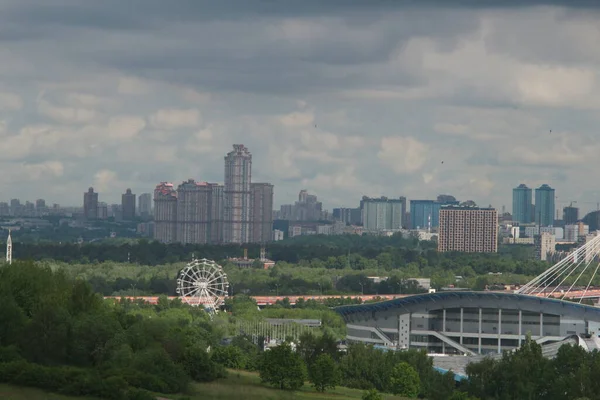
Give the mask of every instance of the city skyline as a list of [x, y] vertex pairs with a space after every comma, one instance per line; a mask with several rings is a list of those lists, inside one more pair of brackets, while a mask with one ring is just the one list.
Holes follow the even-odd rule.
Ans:
[[600, 201], [600, 191], [587, 183], [594, 173], [600, 102], [598, 42], [598, 7], [585, 7], [583, 1], [484, 2], [487, 6], [465, 6], [460, 1], [384, 2], [367, 6], [348, 0], [326, 4], [312, 0], [285, 5], [260, 2], [192, 2], [175, 8], [165, 4], [135, 7], [137, 13], [124, 13], [116, 2], [83, 2], [78, 6], [65, 6], [60, 13], [43, 11], [61, 1], [7, 0], [0, 5], [0, 34], [3, 38], [0, 96], [1, 167], [12, 172], [0, 179], [0, 188], [14, 198], [28, 199], [45, 198], [50, 203], [78, 205], [81, 191], [92, 185], [108, 203], [117, 203], [125, 188], [144, 194], [162, 180], [183, 181], [191, 177], [201, 181], [222, 182], [222, 156], [232, 143], [243, 143], [254, 151], [255, 182], [270, 182], [276, 186], [275, 207], [293, 202], [299, 189], [306, 189], [322, 198], [326, 208], [355, 206], [355, 198], [380, 196], [431, 199], [444, 192], [488, 206], [511, 208], [511, 190], [522, 181], [535, 188], [546, 182], [560, 194], [573, 193], [584, 213], [596, 207], [585, 203]]

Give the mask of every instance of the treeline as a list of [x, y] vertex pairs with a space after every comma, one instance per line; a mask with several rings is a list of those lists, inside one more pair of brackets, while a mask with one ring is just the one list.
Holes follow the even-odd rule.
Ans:
[[[476, 274], [485, 274], [489, 272], [496, 272], [534, 275], [544, 269], [545, 263], [533, 260], [532, 248], [525, 246], [510, 247], [497, 254], [437, 253], [434, 242], [403, 238], [400, 234], [387, 237], [349, 235], [330, 236], [319, 235], [315, 236], [294, 238], [279, 242], [270, 243], [267, 247], [267, 256], [278, 262], [283, 262], [316, 268], [364, 270], [374, 268], [380, 268], [388, 270], [400, 269], [414, 265], [420, 268], [439, 268], [443, 270], [456, 270], [463, 268]], [[160, 265], [189, 261], [193, 256], [221, 261], [231, 257], [241, 257], [247, 247], [249, 258], [255, 258], [259, 256], [260, 249], [258, 245], [199, 245], [165, 244], [144, 239], [124, 244], [102, 243], [73, 244], [67, 243], [39, 243], [35, 244], [15, 243], [13, 250], [15, 259], [54, 260], [70, 263], [128, 262], [145, 265]]]
[[600, 353], [596, 350], [589, 352], [579, 345], [565, 345], [561, 346], [556, 357], [552, 359], [548, 359], [543, 356], [541, 346], [534, 341], [528, 338], [521, 348], [514, 352], [505, 352], [500, 360], [487, 359], [479, 363], [467, 365], [467, 373], [469, 380], [468, 389], [470, 393], [483, 399], [498, 400], [526, 399], [531, 400], [543, 400], [547, 399], [566, 400], [600, 400]]
[[247, 340], [238, 337], [231, 345], [215, 349], [213, 360], [231, 368], [254, 370], [258, 370], [262, 381], [279, 389], [297, 390], [303, 386], [306, 380], [312, 383], [316, 390], [321, 392], [339, 386], [365, 390], [365, 398], [379, 398], [377, 392], [391, 393], [410, 398], [426, 398], [430, 400], [465, 400], [469, 399], [465, 388], [458, 387], [452, 372], [444, 374], [434, 370], [431, 358], [423, 351], [393, 351], [385, 352], [368, 345], [352, 344], [344, 351], [340, 351], [335, 338], [326, 334], [317, 337], [310, 334], [302, 335], [298, 343], [286, 343], [262, 352], [254, 350]]
[[211, 323], [203, 310], [184, 306], [178, 301], [162, 301], [156, 306], [145, 307], [126, 301], [110, 304], [94, 293], [86, 282], [72, 280], [63, 273], [37, 266], [30, 262], [16, 262], [0, 267], [0, 382], [37, 387], [45, 390], [72, 395], [81, 395], [112, 399], [155, 399], [151, 392], [176, 393], [185, 392], [190, 381], [209, 381], [225, 375], [223, 367], [212, 361], [206, 349], [217, 344], [223, 333]]

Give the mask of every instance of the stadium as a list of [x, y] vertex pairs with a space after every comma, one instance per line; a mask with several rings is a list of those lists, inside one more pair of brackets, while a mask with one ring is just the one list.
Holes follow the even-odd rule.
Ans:
[[598, 348], [598, 333], [600, 329], [600, 308], [551, 298], [511, 293], [485, 292], [443, 292], [417, 295], [376, 303], [336, 307], [336, 311], [344, 318], [347, 326], [347, 342], [360, 342], [400, 349], [424, 349], [429, 353], [444, 355], [466, 355], [473, 356], [500, 353], [518, 348], [528, 334], [540, 344], [554, 347], [565, 341], [572, 341], [575, 336], [589, 351]]

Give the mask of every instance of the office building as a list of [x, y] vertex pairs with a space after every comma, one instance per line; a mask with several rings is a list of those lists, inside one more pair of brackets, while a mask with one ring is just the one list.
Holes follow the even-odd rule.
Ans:
[[437, 228], [439, 225], [439, 212], [442, 204], [433, 200], [411, 200], [410, 205], [411, 229], [420, 229]]
[[152, 213], [152, 195], [149, 193], [142, 193], [138, 198], [138, 209], [139, 215], [143, 218], [148, 218]]
[[251, 176], [252, 156], [248, 149], [242, 144], [235, 144], [232, 151], [225, 156], [224, 198], [224, 213], [223, 234], [225, 243], [246, 243], [250, 241], [250, 235], [251, 191], [250, 187], [251, 181]]
[[521, 223], [529, 223], [533, 222], [533, 212], [532, 193], [532, 189], [528, 187], [524, 184], [520, 184], [519, 186], [513, 189], [513, 195], [512, 216], [513, 221]]
[[[85, 219], [90, 220], [97, 219], [98, 213], [97, 215], [98, 207], [98, 193], [95, 193], [93, 187], [90, 187], [87, 192], [84, 193], [84, 201], [83, 210]], [[12, 207], [12, 202], [11, 205]]]
[[406, 198], [402, 197], [398, 199], [388, 199], [387, 197], [375, 198], [363, 197], [361, 202], [362, 204], [362, 221], [364, 229], [371, 231], [398, 230], [402, 229], [403, 225], [403, 220], [406, 210]]
[[172, 183], [162, 182], [154, 189], [154, 219], [155, 223], [154, 232], [154, 239], [164, 243], [172, 243], [176, 241], [177, 209], [177, 193], [174, 188]]
[[553, 226], [555, 215], [555, 190], [545, 183], [535, 190], [535, 224], [542, 226]]
[[122, 194], [121, 211], [122, 209], [122, 219], [126, 221], [130, 221], [135, 219], [136, 213], [136, 195], [132, 193], [131, 189], [128, 188], [124, 194]]
[[268, 183], [251, 183], [251, 224], [250, 241], [254, 243], [264, 243], [272, 240], [273, 220], [273, 196], [274, 194], [273, 185]]
[[497, 252], [498, 230], [498, 224], [497, 211], [492, 208], [464, 207], [458, 206], [443, 206], [439, 212], [438, 252], [447, 252], [493, 253]]

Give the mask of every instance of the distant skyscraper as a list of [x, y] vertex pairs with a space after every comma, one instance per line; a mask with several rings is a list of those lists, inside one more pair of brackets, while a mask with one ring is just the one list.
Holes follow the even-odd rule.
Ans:
[[93, 187], [90, 187], [87, 192], [84, 193], [84, 207], [83, 205], [84, 216], [86, 219], [91, 220], [97, 219], [98, 199], [98, 193], [95, 193]]
[[362, 222], [364, 228], [371, 231], [394, 230], [400, 230], [403, 226], [403, 222], [406, 209], [406, 198], [402, 197], [398, 199], [388, 199], [387, 197], [373, 198], [363, 197], [362, 202], [363, 207], [362, 214]]
[[228, 153], [225, 157], [224, 196], [224, 213], [223, 234], [225, 243], [246, 243], [250, 241], [250, 235], [251, 191], [250, 187], [251, 181], [251, 176], [252, 156], [248, 149], [242, 144], [235, 144], [232, 151]]
[[154, 189], [154, 219], [155, 223], [154, 234], [154, 239], [164, 243], [172, 243], [176, 241], [177, 207], [177, 195], [172, 183], [162, 182]]
[[135, 219], [136, 211], [136, 195], [132, 193], [131, 189], [128, 188], [125, 194], [122, 194], [122, 216], [123, 220], [130, 221]]
[[203, 244], [220, 242], [218, 235], [218, 227], [213, 230], [213, 224], [221, 224], [219, 219], [213, 220], [214, 216], [218, 213], [213, 210], [214, 207], [220, 208], [220, 204], [214, 204], [220, 202], [219, 196], [212, 192], [216, 190], [220, 193], [221, 185], [202, 182], [195, 182], [192, 178], [178, 186], [177, 191], [177, 216], [176, 241], [183, 243]]
[[575, 207], [569, 206], [563, 208], [563, 220], [565, 225], [569, 225], [574, 224], [578, 221], [578, 213], [579, 209]]
[[537, 225], [544, 226], [553, 226], [555, 214], [555, 190], [545, 183], [535, 190], [535, 221]]
[[427, 229], [431, 220], [431, 227], [436, 229], [439, 225], [439, 211], [442, 204], [432, 200], [411, 200], [410, 204], [411, 229]]
[[525, 184], [520, 184], [519, 186], [513, 189], [513, 205], [512, 212], [513, 220], [517, 222], [524, 223], [529, 223], [533, 222], [533, 214], [532, 193], [532, 189], [528, 188]]
[[152, 195], [149, 193], [142, 193], [138, 198], [138, 210], [139, 214], [142, 218], [146, 218], [150, 216], [151, 215], [152, 207]]
[[490, 208], [464, 207], [456, 206], [443, 206], [439, 212], [439, 224], [438, 247], [438, 252], [469, 252], [486, 253], [497, 252], [497, 235], [498, 227], [497, 210]]
[[256, 243], [264, 243], [272, 240], [273, 222], [273, 185], [269, 183], [251, 183], [251, 228], [250, 241]]

